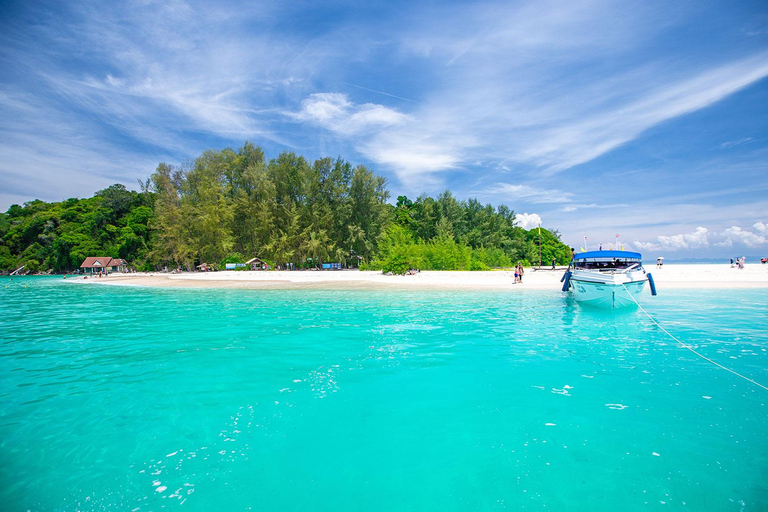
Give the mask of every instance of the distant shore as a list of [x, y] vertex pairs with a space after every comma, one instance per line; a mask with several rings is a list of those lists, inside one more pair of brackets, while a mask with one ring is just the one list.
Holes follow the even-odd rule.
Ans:
[[[536, 290], [558, 290], [565, 267], [560, 267], [556, 270], [545, 268], [538, 270], [534, 268], [526, 268], [522, 284], [513, 284], [513, 270], [477, 271], [426, 271], [404, 276], [385, 275], [377, 271], [224, 271], [204, 273], [197, 272], [176, 274], [160, 273], [112, 274], [107, 277], [86, 279], [87, 283], [110, 285], [173, 288], [285, 289], [372, 290], [376, 289], [409, 290], [507, 290], [511, 291]], [[743, 269], [732, 268], [727, 264], [666, 264], [661, 270], [649, 265], [646, 269], [652, 273], [658, 289], [711, 288], [768, 288], [768, 265], [757, 263], [748, 265]], [[82, 281], [82, 276], [68, 276], [67, 279]]]

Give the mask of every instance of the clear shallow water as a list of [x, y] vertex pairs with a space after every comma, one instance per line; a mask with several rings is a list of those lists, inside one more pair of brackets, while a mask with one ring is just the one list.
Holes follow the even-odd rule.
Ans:
[[[559, 292], [497, 293], [432, 293], [138, 289], [77, 284], [56, 278], [1, 279], [0, 284], [0, 502], [5, 510], [487, 510], [504, 509], [599, 510], [765, 510], [768, 505], [768, 393], [682, 350], [637, 310], [617, 313], [581, 307]], [[761, 290], [660, 290], [660, 297], [643, 297], [644, 306], [669, 330], [710, 357], [765, 384], [768, 380], [768, 292]]]

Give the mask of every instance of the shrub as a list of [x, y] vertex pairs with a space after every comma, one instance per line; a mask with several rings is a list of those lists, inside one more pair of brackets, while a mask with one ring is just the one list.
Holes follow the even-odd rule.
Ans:
[[394, 255], [384, 262], [382, 272], [386, 273], [390, 272], [397, 275], [405, 275], [410, 267], [405, 257], [401, 255]]
[[471, 271], [485, 271], [490, 270], [490, 267], [482, 262], [477, 260], [473, 260], [470, 264], [469, 269]]

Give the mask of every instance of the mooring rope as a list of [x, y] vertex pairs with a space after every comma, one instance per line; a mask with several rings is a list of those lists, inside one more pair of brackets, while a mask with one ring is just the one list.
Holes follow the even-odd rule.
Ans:
[[671, 338], [677, 342], [681, 347], [688, 350], [697, 356], [709, 362], [714, 365], [731, 373], [755, 385], [768, 391], [768, 387], [733, 370], [703, 355], [681, 341], [670, 333], [645, 310], [629, 291], [622, 282], [623, 287], [633, 301], [646, 316], [658, 327]]

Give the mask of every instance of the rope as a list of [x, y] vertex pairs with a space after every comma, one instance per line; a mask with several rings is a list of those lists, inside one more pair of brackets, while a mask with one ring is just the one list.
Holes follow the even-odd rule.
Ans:
[[633, 301], [646, 316], [658, 327], [671, 338], [677, 342], [681, 347], [688, 350], [697, 356], [720, 368], [725, 370], [755, 385], [768, 391], [768, 387], [733, 370], [703, 355], [681, 341], [670, 333], [653, 318], [640, 304], [629, 291], [622, 282], [623, 287]]

